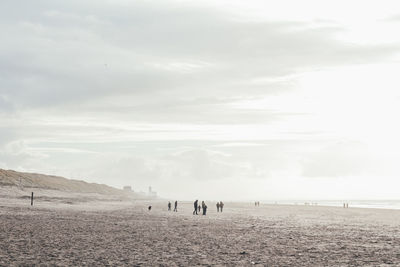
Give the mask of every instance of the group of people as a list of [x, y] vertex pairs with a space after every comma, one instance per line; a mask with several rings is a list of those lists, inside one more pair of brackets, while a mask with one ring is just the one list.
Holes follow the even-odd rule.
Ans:
[[258, 202], [257, 200], [255, 203], [255, 206], [259, 206], [260, 204], [259, 200]]
[[[198, 200], [195, 200], [194, 204], [194, 208], [193, 215], [198, 215], [202, 210], [202, 215], [206, 215], [207, 211], [207, 207], [208, 208], [204, 201], [201, 202], [201, 205], [199, 205]], [[219, 203], [218, 201], [216, 205], [217, 209], [217, 212], [223, 212], [224, 203], [221, 201]], [[177, 211], [178, 202], [176, 200], [174, 203], [174, 212], [178, 212]], [[172, 205], [170, 201], [169, 200], [167, 207], [168, 207], [168, 211], [171, 211]], [[151, 210], [151, 206], [148, 207], [149, 211]]]
[[[179, 202], [175, 201], [174, 206], [174, 210], [172, 211], [177, 212], [177, 209], [178, 203]], [[170, 201], [169, 203], [168, 201], [168, 211], [171, 211], [171, 206], [172, 206]]]
[[[202, 210], [202, 215], [206, 215], [207, 211], [207, 207], [208, 208], [204, 201], [202, 201], [201, 205], [198, 204], [198, 200], [195, 200], [194, 203], [194, 208], [193, 215], [198, 215]], [[216, 205], [217, 207], [217, 212], [222, 212], [223, 210], [224, 204], [221, 200], [219, 203], [218, 201]]]
[[198, 211], [200, 213], [202, 209], [202, 215], [206, 215], [207, 209], [208, 208], [204, 201], [202, 201], [201, 205], [198, 205], [198, 200], [195, 200], [194, 203], [194, 208], [193, 215], [198, 215]]

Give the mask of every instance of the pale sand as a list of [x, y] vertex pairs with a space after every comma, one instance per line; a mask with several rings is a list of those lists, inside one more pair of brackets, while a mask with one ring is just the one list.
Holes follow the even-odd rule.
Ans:
[[[0, 198], [0, 265], [80, 265], [101, 266], [105, 265], [156, 266], [194, 266], [198, 265], [237, 266], [376, 266], [400, 266], [400, 211], [392, 210], [359, 209], [312, 206], [266, 205], [256, 207], [251, 203], [225, 203], [225, 209], [222, 214], [216, 212], [215, 203], [208, 202], [209, 211], [207, 216], [192, 216], [192, 203], [179, 203], [178, 213], [168, 212], [166, 202], [89, 202], [70, 204], [61, 202], [37, 201], [34, 207], [30, 207], [26, 199], [15, 202]], [[149, 204], [153, 206], [152, 211], [146, 211]]]

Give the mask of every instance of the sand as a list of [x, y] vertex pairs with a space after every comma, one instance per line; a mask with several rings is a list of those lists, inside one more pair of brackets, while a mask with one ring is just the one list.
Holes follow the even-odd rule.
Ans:
[[[262, 205], [256, 207], [251, 203], [225, 203], [224, 213], [216, 213], [215, 203], [208, 202], [209, 210], [207, 216], [192, 215], [192, 203], [179, 203], [178, 213], [167, 212], [167, 202], [153, 201], [105, 201], [65, 202], [38, 201], [31, 208], [27, 200], [15, 201], [0, 198], [0, 265], [78, 265], [101, 266], [107, 265], [118, 266], [124, 265], [135, 266], [400, 266], [400, 211], [392, 210], [360, 209], [294, 205]], [[146, 210], [149, 204], [153, 205], [151, 211]]]

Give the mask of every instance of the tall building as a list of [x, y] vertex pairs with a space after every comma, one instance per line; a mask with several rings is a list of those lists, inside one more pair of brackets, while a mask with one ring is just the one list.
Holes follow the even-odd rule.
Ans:
[[129, 192], [133, 192], [132, 187], [130, 186], [125, 186], [124, 185], [123, 190]]
[[150, 185], [149, 187], [148, 196], [151, 197], [156, 198], [157, 196], [157, 192], [152, 191], [152, 187]]

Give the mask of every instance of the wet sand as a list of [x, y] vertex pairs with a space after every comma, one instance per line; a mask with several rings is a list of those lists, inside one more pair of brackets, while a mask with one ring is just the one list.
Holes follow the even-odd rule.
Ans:
[[[168, 212], [166, 202], [134, 201], [116, 202], [96, 201], [80, 203], [53, 203], [49, 201], [37, 202], [30, 208], [26, 200], [15, 202], [1, 200], [0, 205], [0, 265], [78, 265], [101, 266], [107, 265], [152, 266], [302, 266], [400, 266], [400, 211], [392, 210], [359, 209], [312, 206], [264, 205], [257, 207], [250, 203], [225, 203], [224, 213], [216, 213], [215, 203], [208, 202], [209, 211], [207, 216], [192, 215], [192, 203], [179, 203], [178, 213]], [[153, 206], [152, 211], [146, 211], [149, 204]]]

